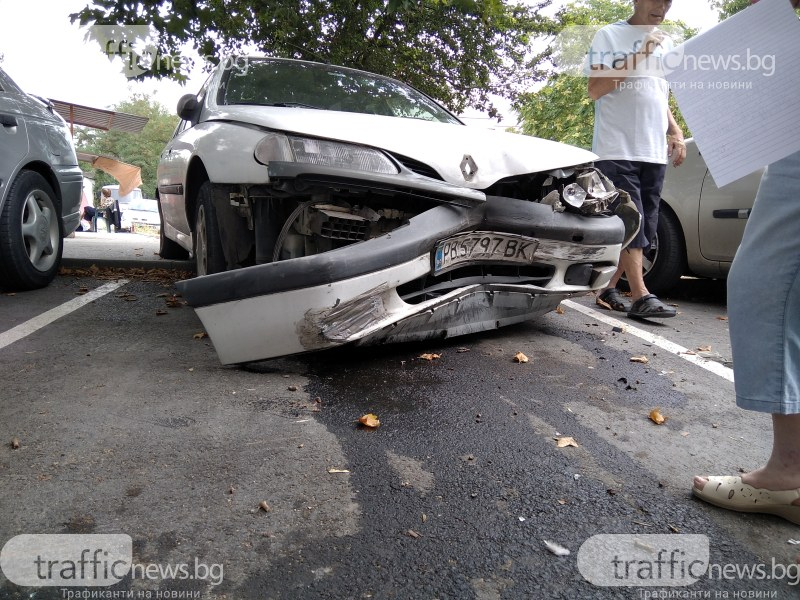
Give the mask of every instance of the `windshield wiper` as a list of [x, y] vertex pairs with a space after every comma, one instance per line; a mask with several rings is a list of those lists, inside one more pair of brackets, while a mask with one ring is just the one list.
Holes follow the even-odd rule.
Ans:
[[278, 103], [266, 104], [264, 106], [285, 107], [294, 107], [314, 109], [320, 109], [320, 107], [315, 106], [297, 102], [276, 102]]

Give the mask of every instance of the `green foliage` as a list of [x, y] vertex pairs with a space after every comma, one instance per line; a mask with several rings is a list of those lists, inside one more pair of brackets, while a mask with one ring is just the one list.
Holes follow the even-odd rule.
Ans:
[[591, 148], [594, 123], [594, 104], [588, 95], [586, 78], [564, 74], [551, 77], [542, 89], [536, 92], [522, 95], [519, 100], [520, 130], [525, 134], [570, 144], [589, 149]]
[[[92, 129], [81, 129], [77, 132], [76, 146], [82, 151], [108, 156], [138, 166], [142, 169], [142, 194], [148, 198], [154, 198], [156, 189], [156, 171], [161, 151], [170, 139], [179, 119], [173, 115], [161, 104], [152, 100], [146, 95], [134, 94], [131, 98], [114, 106], [112, 110], [148, 117], [149, 121], [140, 133], [134, 134], [117, 131], [103, 131]], [[118, 183], [111, 176], [96, 169], [95, 176], [96, 190], [104, 185]]]
[[718, 11], [720, 21], [725, 19], [751, 5], [751, 0], [710, 0], [711, 7]]
[[[521, 94], [514, 106], [520, 115], [519, 129], [526, 134], [571, 144], [586, 148], [591, 148], [594, 125], [594, 104], [588, 95], [588, 79], [573, 72], [561, 72], [555, 66], [550, 72], [544, 86], [534, 92]], [[562, 31], [569, 27], [600, 27], [610, 23], [629, 18], [632, 13], [632, 3], [628, 0], [575, 0], [559, 10], [556, 17], [558, 31]], [[667, 21], [663, 24], [677, 32], [679, 38], [688, 39], [698, 32], [679, 21]], [[688, 137], [689, 131], [673, 97], [670, 97], [670, 105], [678, 123]], [[556, 63], [558, 58], [556, 50]]]
[[[751, 5], [751, 0], [710, 0], [710, 6], [718, 11], [720, 21], [726, 19]], [[800, 14], [800, 9], [797, 10]]]
[[[553, 22], [538, 12], [552, 0], [376, 0], [173, 0], [168, 4], [162, 0], [96, 0], [71, 17], [82, 24], [150, 24], [159, 35], [157, 43], [162, 56], [176, 56], [187, 42], [212, 64], [227, 54], [251, 53], [253, 47], [266, 55], [335, 63], [395, 77], [414, 85], [458, 113], [470, 106], [496, 114], [490, 95], [512, 99], [544, 77], [538, 66], [545, 55], [531, 56], [530, 45], [536, 36], [553, 33]], [[181, 78], [181, 71], [169, 68], [177, 61], [159, 61], [151, 76]]]

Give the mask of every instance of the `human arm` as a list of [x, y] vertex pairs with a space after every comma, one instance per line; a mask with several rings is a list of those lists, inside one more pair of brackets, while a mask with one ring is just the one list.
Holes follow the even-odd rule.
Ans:
[[686, 156], [686, 145], [684, 139], [684, 135], [673, 114], [670, 108], [667, 108], [668, 124], [667, 134], [668, 156], [673, 160], [673, 164], [676, 168], [683, 163]]
[[[610, 67], [607, 63], [592, 61], [593, 55], [593, 49], [589, 52], [590, 64], [588, 87], [588, 93], [592, 100], [596, 101], [615, 90], [635, 72], [638, 66], [650, 56], [665, 37], [661, 31], [653, 31], [646, 36], [639, 51], [628, 55], [623, 58], [617, 58]], [[607, 53], [600, 51], [601, 58]]]

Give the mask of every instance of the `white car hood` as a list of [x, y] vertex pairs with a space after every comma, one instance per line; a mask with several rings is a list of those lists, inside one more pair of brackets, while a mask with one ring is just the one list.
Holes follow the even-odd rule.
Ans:
[[[544, 172], [591, 162], [598, 158], [595, 154], [579, 148], [534, 137], [454, 124], [438, 123], [413, 119], [289, 107], [223, 106], [206, 112], [203, 120], [223, 120], [253, 124], [273, 130], [362, 144], [402, 155], [421, 162], [435, 169], [448, 183], [483, 190], [503, 178], [537, 172]], [[461, 166], [466, 156], [471, 157], [478, 169], [468, 180], [463, 173]]]

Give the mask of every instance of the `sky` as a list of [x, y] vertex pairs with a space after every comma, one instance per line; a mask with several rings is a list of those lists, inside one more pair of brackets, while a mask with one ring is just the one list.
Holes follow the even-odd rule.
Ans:
[[[175, 82], [163, 81], [130, 82], [123, 74], [119, 63], [114, 64], [105, 56], [96, 42], [87, 42], [84, 38], [85, 32], [69, 22], [69, 14], [79, 11], [89, 0], [0, 0], [0, 52], [4, 57], [1, 64], [6, 73], [26, 92], [54, 99], [100, 108], [107, 108], [130, 97], [132, 93], [146, 93], [172, 111], [183, 94], [198, 91], [206, 77], [200, 68], [196, 69], [185, 87]], [[672, 19], [679, 19], [702, 31], [717, 23], [716, 13], [709, 8], [707, 0], [674, 0], [673, 7], [668, 16]], [[485, 116], [468, 112], [468, 123], [482, 125], [493, 124]], [[555, 0], [553, 6], [564, 5], [567, 0]], [[512, 122], [503, 122], [506, 126], [516, 125]]]

